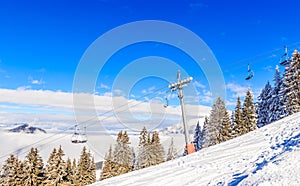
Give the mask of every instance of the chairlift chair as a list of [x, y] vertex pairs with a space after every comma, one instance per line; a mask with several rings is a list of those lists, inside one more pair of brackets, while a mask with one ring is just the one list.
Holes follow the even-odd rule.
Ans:
[[75, 129], [74, 133], [71, 138], [71, 142], [74, 143], [85, 143], [87, 142], [87, 138], [85, 133], [81, 134], [83, 133], [80, 133], [80, 129], [79, 129], [78, 125], [75, 125]]
[[166, 101], [164, 105], [164, 108], [167, 108], [169, 106], [169, 102], [167, 97], [166, 96], [165, 101]]
[[245, 79], [245, 80], [249, 80], [254, 77], [254, 73], [250, 68], [250, 64], [248, 64], [248, 75]]
[[165, 108], [167, 108], [169, 105], [169, 101], [168, 96], [169, 92], [167, 91], [166, 90], [165, 103], [163, 106]]
[[287, 46], [284, 46], [285, 52], [280, 59], [280, 63], [279, 61], [280, 65], [284, 66], [288, 65], [290, 61], [288, 59], [288, 51]]

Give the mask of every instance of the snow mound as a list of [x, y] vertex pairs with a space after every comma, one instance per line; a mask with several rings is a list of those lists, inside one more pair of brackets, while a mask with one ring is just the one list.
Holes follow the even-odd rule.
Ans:
[[300, 185], [300, 113], [298, 113], [261, 128], [257, 130], [234, 139], [202, 150], [194, 154], [171, 161], [155, 166], [126, 174], [98, 182], [91, 185], [116, 185], [120, 186], [125, 185], [174, 185], [178, 186], [183, 185]]

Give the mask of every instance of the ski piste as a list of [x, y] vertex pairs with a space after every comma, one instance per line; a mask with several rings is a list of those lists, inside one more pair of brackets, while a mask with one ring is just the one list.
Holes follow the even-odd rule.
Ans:
[[190, 155], [155, 166], [132, 172], [116, 177], [108, 179], [92, 184], [93, 186], [110, 185], [116, 185], [120, 186], [131, 185], [174, 185], [178, 186], [189, 185], [279, 185], [300, 185], [300, 165], [299, 167], [300, 158], [299, 154], [300, 150], [300, 112], [265, 126], [261, 128], [236, 138], [211, 147], [205, 148], [197, 152]]

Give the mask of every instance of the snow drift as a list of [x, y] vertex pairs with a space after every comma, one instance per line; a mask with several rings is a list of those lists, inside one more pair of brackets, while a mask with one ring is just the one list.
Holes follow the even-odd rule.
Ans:
[[155, 166], [126, 174], [98, 182], [92, 185], [98, 186], [103, 185], [162, 185], [217, 185], [300, 185], [300, 113], [298, 113], [278, 121], [254, 131], [234, 139], [202, 150], [194, 154], [171, 161]]

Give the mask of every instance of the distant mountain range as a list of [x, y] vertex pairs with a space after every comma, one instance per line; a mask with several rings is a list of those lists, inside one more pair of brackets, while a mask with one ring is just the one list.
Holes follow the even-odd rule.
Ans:
[[[164, 134], [164, 135], [173, 134], [184, 134], [184, 130], [183, 125], [184, 124], [180, 123], [178, 124], [164, 128], [158, 131], [160, 132]], [[194, 134], [197, 123], [199, 122], [201, 128], [202, 128], [204, 121], [204, 116], [198, 116], [200, 117], [194, 120], [188, 124], [188, 130], [189, 134]]]
[[21, 124], [21, 125], [12, 129], [7, 130], [10, 132], [19, 133], [35, 134], [38, 133], [47, 133], [46, 131], [40, 128], [36, 127], [29, 126], [29, 124], [25, 123], [26, 124]]

